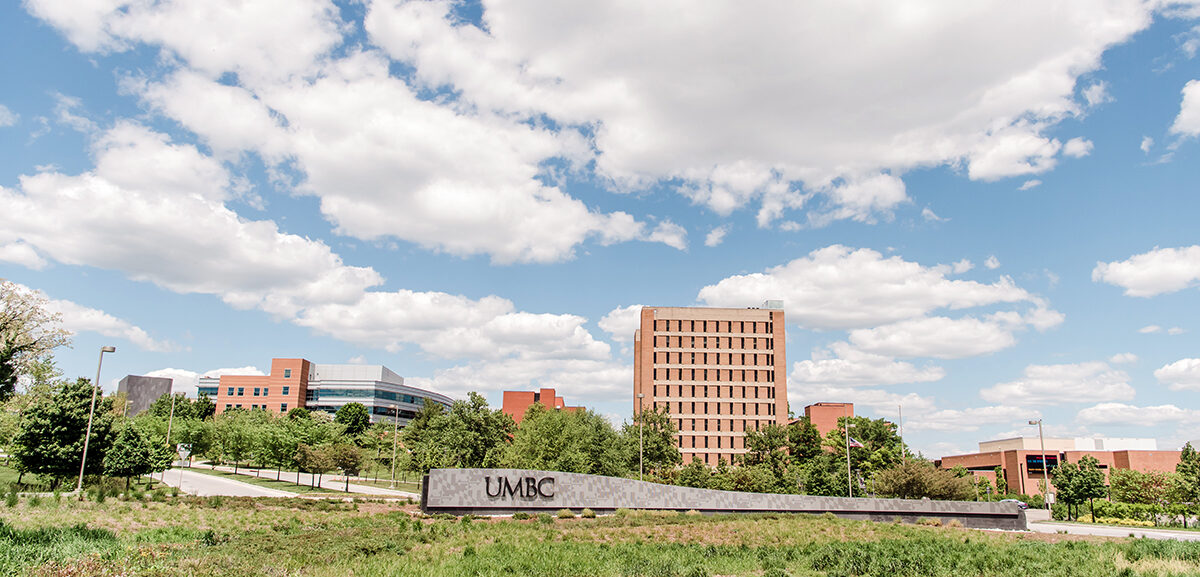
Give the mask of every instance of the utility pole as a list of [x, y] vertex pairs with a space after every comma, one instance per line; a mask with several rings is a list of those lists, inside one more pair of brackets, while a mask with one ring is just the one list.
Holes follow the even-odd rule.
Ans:
[[1044, 485], [1043, 500], [1047, 510], [1051, 510], [1051, 506], [1049, 499], [1050, 488], [1048, 474], [1049, 468], [1045, 449], [1043, 432], [1042, 419], [1028, 421], [1030, 425], [1036, 424], [1039, 429], [1039, 435], [1041, 450], [1044, 479]]
[[848, 490], [849, 497], [853, 497], [853, 488], [850, 455], [850, 438], [849, 431], [851, 427], [848, 416], [844, 417], [845, 429], [845, 438], [846, 458], [847, 468]]

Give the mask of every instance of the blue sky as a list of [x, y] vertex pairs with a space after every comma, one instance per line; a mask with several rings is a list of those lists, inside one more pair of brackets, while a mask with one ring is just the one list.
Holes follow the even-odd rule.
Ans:
[[1025, 420], [1043, 417], [1051, 435], [1157, 438], [1164, 449], [1200, 437], [1198, 176], [1200, 149], [1200, 5], [1168, 2], [888, 3], [823, 6], [789, 3], [573, 4], [528, 0], [493, 3], [418, 2], [29, 0], [0, 7], [0, 278], [44, 292], [76, 336], [58, 358], [67, 375], [91, 375], [100, 345], [119, 347], [105, 362], [105, 384], [127, 374], [164, 374], [186, 383], [205, 373], [267, 370], [272, 357], [385, 364], [414, 383], [458, 397], [479, 390], [498, 406], [502, 390], [547, 386], [620, 422], [632, 405], [631, 338], [638, 306], [747, 306], [782, 298], [788, 317], [789, 402], [797, 412], [813, 401], [854, 401], [861, 415], [893, 418], [902, 403], [908, 442], [931, 456], [970, 451], [978, 440], [1034, 433]]

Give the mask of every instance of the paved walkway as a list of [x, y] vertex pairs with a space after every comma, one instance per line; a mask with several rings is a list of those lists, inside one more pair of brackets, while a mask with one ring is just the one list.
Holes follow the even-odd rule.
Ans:
[[1068, 534], [1105, 536], [1112, 537], [1126, 537], [1132, 536], [1163, 540], [1200, 541], [1200, 532], [1152, 528], [1116, 527], [1112, 526], [1041, 521], [1031, 522], [1027, 523], [1030, 530], [1043, 533], [1054, 533], [1065, 530]]
[[294, 497], [298, 494], [289, 492], [257, 486], [252, 484], [185, 469], [169, 469], [162, 478], [162, 482], [173, 487], [179, 487], [182, 492], [200, 496], [216, 496], [281, 497]]
[[[354, 483], [352, 478], [349, 484], [349, 493], [383, 497], [420, 499], [420, 494]], [[343, 476], [326, 475], [320, 476], [320, 488], [334, 492], [345, 492], [347, 487]], [[307, 473], [289, 472], [283, 472], [278, 475], [279, 480], [308, 485], [313, 485], [313, 475]], [[277, 478], [277, 473], [271, 470], [262, 470], [243, 468], [239, 468], [238, 473], [273, 480]], [[216, 466], [217, 470], [232, 472], [234, 468], [226, 466]]]

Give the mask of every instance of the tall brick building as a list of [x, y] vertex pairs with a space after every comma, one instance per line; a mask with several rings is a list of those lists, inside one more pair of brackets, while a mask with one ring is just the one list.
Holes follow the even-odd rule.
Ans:
[[675, 439], [686, 464], [696, 457], [711, 466], [745, 452], [744, 433], [748, 430], [757, 430], [769, 423], [787, 425], [787, 403], [784, 312], [780, 301], [769, 301], [761, 308], [643, 307], [639, 327], [634, 336], [634, 414], [645, 408], [666, 408], [679, 432]]

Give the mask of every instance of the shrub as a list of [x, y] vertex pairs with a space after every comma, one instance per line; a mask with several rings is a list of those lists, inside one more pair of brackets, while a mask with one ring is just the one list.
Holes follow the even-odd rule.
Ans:
[[963, 523], [957, 519], [952, 519], [946, 523], [946, 527], [959, 528], [964, 527]]
[[560, 519], [571, 519], [575, 518], [574, 513], [569, 509], [560, 509], [555, 515]]
[[554, 518], [550, 514], [546, 513], [540, 513], [537, 517], [539, 523], [544, 524], [550, 524], [554, 522]]
[[580, 516], [583, 518], [589, 518], [589, 519], [597, 517], [596, 513], [590, 508], [584, 508], [581, 512]]
[[512, 517], [513, 520], [526, 520], [531, 518], [531, 515], [529, 513], [522, 511], [518, 511], [513, 514]]
[[473, 520], [473, 516], [469, 514], [464, 514], [459, 520], [460, 524], [468, 525], [471, 524]]
[[7, 494], [5, 498], [5, 505], [10, 508], [16, 507], [18, 503], [18, 497], [15, 488], [11, 488]]
[[31, 507], [36, 507], [40, 506], [42, 501], [40, 496], [34, 493], [29, 499], [27, 504]]
[[634, 513], [632, 510], [624, 508], [618, 508], [615, 512], [616, 517], [626, 517], [630, 516]]
[[690, 516], [698, 516], [702, 514], [699, 511], [692, 509], [687, 511], [683, 514]]
[[941, 519], [936, 518], [921, 517], [916, 521], [916, 525], [931, 526], [937, 527], [942, 525]]

